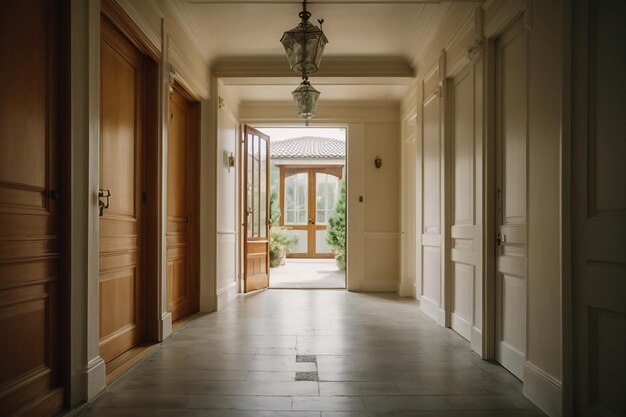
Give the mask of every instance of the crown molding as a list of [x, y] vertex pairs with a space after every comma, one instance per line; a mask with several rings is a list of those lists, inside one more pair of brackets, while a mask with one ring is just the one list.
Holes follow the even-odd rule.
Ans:
[[[414, 71], [408, 61], [403, 57], [382, 56], [376, 57], [331, 57], [323, 58], [321, 69], [314, 74], [315, 78], [326, 77], [387, 77], [414, 78]], [[286, 57], [279, 56], [271, 57], [234, 57], [217, 59], [211, 71], [220, 78], [237, 77], [290, 77], [299, 76], [289, 69]]]
[[184, 32], [205, 61], [210, 62], [211, 58], [214, 54], [215, 46], [215, 42], [198, 22], [188, 2], [184, 1], [170, 0], [164, 0], [165, 7], [180, 27]]

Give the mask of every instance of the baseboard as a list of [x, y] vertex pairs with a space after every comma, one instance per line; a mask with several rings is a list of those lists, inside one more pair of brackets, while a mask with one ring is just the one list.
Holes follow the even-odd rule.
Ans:
[[446, 327], [446, 313], [445, 309], [441, 308], [438, 308], [437, 321], [438, 324], [443, 327]]
[[162, 316], [159, 324], [160, 326], [160, 341], [164, 340], [171, 335], [173, 331], [172, 320], [172, 316], [170, 312], [165, 312]]
[[93, 400], [101, 392], [106, 388], [106, 365], [104, 359], [98, 355], [88, 363], [86, 368], [82, 371], [85, 379], [85, 385], [87, 389], [87, 396], [86, 400], [89, 401]]
[[218, 311], [222, 309], [236, 297], [237, 293], [236, 282], [234, 282], [229, 285], [221, 289], [217, 293], [217, 309]]
[[437, 322], [438, 318], [439, 304], [435, 302], [423, 294], [420, 298], [420, 303], [421, 311], [432, 319]]
[[207, 312], [212, 312], [216, 310], [215, 305], [215, 298], [213, 294], [208, 294], [210, 295], [200, 295], [200, 312], [209, 313]]
[[472, 335], [472, 325], [466, 320], [460, 316], [452, 312], [451, 317], [451, 325], [452, 329], [462, 336], [464, 338], [469, 341], [471, 341]]
[[471, 349], [476, 353], [482, 358], [483, 356], [483, 351], [482, 347], [483, 345], [483, 335], [481, 330], [475, 327], [472, 327], [471, 332], [471, 338], [470, 342], [471, 346]]
[[525, 362], [524, 367], [524, 376], [523, 393], [528, 398], [538, 407], [551, 417], [562, 417], [563, 414], [562, 403], [563, 394], [562, 383], [552, 376], [530, 362]]

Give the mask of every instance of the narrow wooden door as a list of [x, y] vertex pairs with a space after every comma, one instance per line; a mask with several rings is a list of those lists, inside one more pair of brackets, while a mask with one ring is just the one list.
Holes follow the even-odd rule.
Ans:
[[568, 345], [573, 349], [572, 362], [566, 362], [566, 370], [573, 366], [570, 376], [573, 387], [574, 410], [566, 410], [564, 415], [587, 416], [626, 416], [626, 402], [623, 395], [626, 385], [626, 139], [624, 132], [624, 112], [626, 108], [626, 51], [624, 44], [626, 29], [623, 19], [626, 14], [626, 3], [614, 0], [575, 0], [572, 30], [573, 35], [572, 124], [571, 162], [569, 166], [572, 176], [571, 265], [573, 301], [572, 306], [573, 317], [567, 317], [573, 329], [573, 337]]
[[143, 317], [142, 299], [144, 295], [142, 247], [142, 145], [143, 128], [142, 124], [144, 76], [143, 57], [136, 47], [119, 32], [104, 15], [101, 20], [101, 118], [100, 141], [100, 189], [110, 191], [109, 207], [104, 209], [100, 221], [100, 353], [107, 363], [137, 345], [143, 337]]
[[281, 212], [281, 225], [286, 227], [298, 240], [287, 256], [291, 258], [333, 258], [334, 254], [326, 241], [326, 234], [328, 219], [333, 213], [339, 190], [339, 180], [341, 179], [343, 166], [339, 165], [329, 166], [286, 166], [280, 166], [281, 184], [280, 202]]
[[449, 213], [450, 235], [449, 258], [451, 263], [450, 272], [451, 309], [450, 326], [458, 333], [471, 342], [472, 349], [482, 355], [482, 238], [480, 222], [482, 203], [482, 166], [481, 162], [482, 146], [482, 130], [480, 104], [476, 99], [476, 91], [480, 91], [480, 67], [474, 68], [477, 64], [471, 63], [449, 82], [451, 127], [449, 133], [449, 158], [451, 170], [450, 180], [447, 186], [452, 188], [449, 196], [451, 209]]
[[496, 259], [496, 360], [523, 381], [523, 366], [525, 361], [526, 331], [526, 302], [527, 238], [526, 168], [527, 140], [527, 34], [520, 19], [500, 37], [496, 46], [496, 203], [496, 227], [498, 241]]
[[198, 191], [197, 161], [198, 157], [197, 136], [197, 104], [186, 99], [177, 85], [169, 96], [169, 116], [167, 158], [167, 169], [168, 173], [167, 190], [167, 307], [172, 316], [172, 320], [175, 321], [198, 310], [199, 299], [196, 263], [196, 231], [197, 227], [196, 210]]
[[60, 349], [62, 334], [61, 304], [68, 302], [63, 295], [65, 278], [61, 273], [63, 233], [60, 223], [61, 212], [60, 197], [66, 198], [69, 191], [59, 180], [60, 145], [63, 139], [58, 132], [62, 125], [60, 101], [68, 92], [58, 90], [58, 78], [63, 55], [58, 48], [61, 30], [58, 18], [59, 6], [57, 1], [34, 0], [3, 3], [0, 18], [0, 78], [5, 81], [0, 101], [0, 336], [0, 416], [26, 415], [51, 416], [62, 410], [64, 395], [62, 380], [64, 356]]
[[255, 129], [245, 125], [243, 149], [244, 168], [243, 173], [243, 185], [245, 214], [244, 227], [244, 291], [247, 292], [258, 289], [269, 287], [269, 224], [268, 220], [269, 212], [269, 137]]

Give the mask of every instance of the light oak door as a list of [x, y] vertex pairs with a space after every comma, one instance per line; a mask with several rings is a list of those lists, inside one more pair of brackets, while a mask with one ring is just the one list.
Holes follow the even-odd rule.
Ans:
[[243, 179], [242, 177], [245, 215], [244, 226], [244, 291], [248, 292], [253, 290], [265, 288], [269, 286], [269, 155], [269, 137], [255, 129], [245, 125], [243, 148]]
[[68, 300], [64, 297], [65, 279], [62, 272], [63, 233], [60, 222], [62, 211], [60, 196], [66, 198], [69, 191], [59, 182], [60, 150], [63, 139], [58, 128], [62, 127], [60, 102], [67, 92], [58, 90], [58, 78], [63, 56], [57, 44], [60, 38], [59, 3], [47, 0], [3, 2], [0, 21], [0, 78], [5, 81], [0, 100], [0, 336], [0, 416], [28, 415], [51, 416], [62, 410], [64, 395], [62, 380], [64, 356], [60, 344], [63, 332], [60, 308]]
[[523, 366], [525, 362], [526, 330], [527, 218], [526, 184], [527, 126], [527, 34], [520, 19], [498, 39], [496, 47], [496, 224], [497, 237], [496, 270], [496, 360], [516, 376], [523, 381]]
[[144, 77], [142, 54], [104, 16], [101, 20], [101, 118], [100, 141], [100, 189], [110, 191], [109, 207], [104, 210], [99, 222], [100, 232], [100, 352], [105, 361], [109, 362], [138, 344], [143, 337], [143, 315], [142, 300], [144, 296], [142, 234], [142, 131], [143, 93]]
[[566, 363], [566, 367], [573, 366], [572, 374], [574, 410], [570, 415], [581, 416], [626, 416], [626, 402], [624, 396], [626, 384], [626, 140], [624, 125], [626, 102], [626, 51], [624, 44], [626, 29], [623, 19], [626, 14], [626, 3], [615, 0], [575, 0], [574, 5], [573, 25], [572, 134], [570, 171], [572, 175], [571, 265], [573, 302], [572, 307], [573, 317], [567, 317], [573, 328], [573, 363]]
[[169, 96], [169, 116], [167, 158], [167, 266], [167, 307], [174, 322], [198, 310], [199, 298], [196, 262], [197, 242], [195, 238], [197, 226], [196, 213], [197, 197], [199, 193], [197, 170], [198, 149], [197, 144], [197, 103], [190, 102], [183, 95], [177, 86]]
[[482, 115], [478, 92], [482, 92], [481, 62], [468, 64], [456, 77], [449, 81], [449, 111], [452, 124], [449, 131], [448, 152], [451, 172], [448, 187], [451, 187], [449, 220], [450, 228], [450, 290], [451, 294], [450, 323], [452, 329], [471, 342], [471, 349], [482, 355], [482, 238], [481, 227], [482, 197]]
[[281, 184], [280, 200], [281, 214], [280, 222], [297, 240], [287, 257], [292, 258], [333, 258], [335, 255], [326, 241], [328, 218], [333, 214], [335, 205], [339, 195], [339, 182], [342, 176], [343, 165], [329, 166], [303, 167], [280, 166]]

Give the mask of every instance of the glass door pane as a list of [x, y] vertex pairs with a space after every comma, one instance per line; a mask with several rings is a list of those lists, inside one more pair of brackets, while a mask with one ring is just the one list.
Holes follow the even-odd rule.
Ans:
[[285, 219], [284, 223], [288, 225], [304, 225], [308, 224], [308, 173], [305, 172], [285, 177], [285, 198], [284, 202], [285, 210]]
[[267, 229], [266, 225], [267, 219], [267, 187], [268, 183], [267, 174], [267, 142], [264, 138], [259, 138], [260, 159], [259, 170], [260, 168], [259, 179], [260, 188], [259, 199], [259, 237], [265, 238]]
[[247, 208], [246, 206], [247, 216], [247, 233], [248, 237], [254, 236], [254, 211], [253, 206], [254, 197], [253, 199], [254, 177], [254, 144], [253, 135], [249, 134], [247, 136], [247, 191], [246, 189], [247, 196], [246, 200]]
[[338, 194], [338, 187], [339, 181], [338, 177], [324, 173], [316, 173], [316, 224], [321, 225], [326, 225], [330, 216], [331, 216], [334, 210]]

